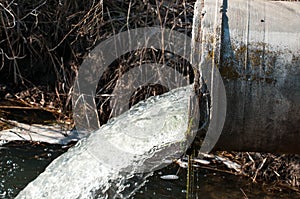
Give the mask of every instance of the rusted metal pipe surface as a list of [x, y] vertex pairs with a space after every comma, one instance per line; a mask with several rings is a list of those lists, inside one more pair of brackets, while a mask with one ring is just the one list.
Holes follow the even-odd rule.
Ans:
[[193, 39], [201, 42], [202, 53], [205, 60], [200, 67], [200, 71], [205, 67], [218, 67], [223, 79], [226, 90], [227, 102], [227, 108], [226, 119], [223, 130], [215, 150], [256, 151], [290, 153], [300, 153], [300, 68], [300, 2], [252, 0], [250, 1], [238, 0], [199, 1], [195, 16], [201, 18], [194, 26]]

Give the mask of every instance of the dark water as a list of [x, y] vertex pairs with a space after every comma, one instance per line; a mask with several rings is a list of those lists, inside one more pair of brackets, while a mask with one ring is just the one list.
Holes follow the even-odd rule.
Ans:
[[44, 144], [34, 145], [26, 142], [24, 143], [19, 143], [11, 144], [8, 146], [4, 146], [0, 147], [0, 198], [12, 198], [31, 181], [37, 177], [46, 167], [52, 160], [61, 154], [67, 149], [63, 149], [62, 146], [54, 145], [42, 145]]
[[[261, 198], [265, 199], [282, 198], [295, 198], [299, 199], [300, 195], [294, 192], [284, 191], [286, 192], [279, 192], [279, 191], [275, 193], [267, 190], [269, 188], [264, 187], [260, 184], [255, 184], [250, 180], [243, 177], [221, 172], [215, 172], [210, 170], [204, 169], [198, 169], [194, 171], [194, 178], [193, 189], [190, 197], [189, 198], [218, 199], [222, 198], [226, 199], [247, 198]], [[136, 194], [134, 198], [138, 199], [147, 198], [169, 198], [173, 199], [178, 198], [186, 199], [186, 184], [187, 174], [186, 170], [182, 170], [179, 174], [180, 179], [172, 181], [168, 181], [160, 179], [161, 172], [163, 175], [176, 173], [178, 168], [171, 167], [171, 166], [158, 172], [148, 180], [147, 184], [140, 190]]]
[[[15, 143], [0, 148], [0, 198], [12, 198], [31, 181], [39, 175], [51, 161], [62, 153], [68, 149], [58, 145], [49, 145], [43, 144], [35, 145], [28, 143]], [[249, 198], [300, 198], [300, 195], [294, 192], [283, 191], [274, 193], [267, 190], [268, 189], [259, 184], [255, 184], [245, 178], [225, 173], [199, 168], [194, 170], [194, 178], [192, 190], [190, 198], [210, 198], [214, 199], [221, 198]], [[156, 198], [160, 199], [169, 198], [186, 198], [187, 193], [186, 188], [187, 171], [184, 169], [177, 170], [180, 168], [174, 164], [155, 172], [147, 181], [144, 187], [141, 188], [132, 198], [138, 199], [149, 198]], [[164, 180], [159, 177], [163, 175], [174, 174], [178, 173], [179, 179], [177, 180]]]

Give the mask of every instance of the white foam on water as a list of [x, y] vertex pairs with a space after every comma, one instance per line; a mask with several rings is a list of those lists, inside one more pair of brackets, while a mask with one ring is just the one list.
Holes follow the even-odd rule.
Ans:
[[[107, 198], [127, 198], [144, 183], [146, 178], [153, 171], [167, 165], [173, 159], [178, 157], [183, 154], [193, 139], [194, 134], [190, 130], [190, 116], [189, 112], [191, 97], [193, 97], [193, 85], [179, 88], [162, 95], [153, 97], [137, 104], [128, 111], [107, 123], [88, 137], [81, 140], [72, 148], [56, 159], [47, 167], [45, 171], [20, 192], [17, 198]], [[130, 184], [130, 179], [134, 182]]]

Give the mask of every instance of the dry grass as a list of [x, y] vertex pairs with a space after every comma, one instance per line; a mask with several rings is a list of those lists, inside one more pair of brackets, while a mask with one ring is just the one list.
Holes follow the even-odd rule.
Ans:
[[[0, 45], [0, 78], [2, 83], [18, 85], [22, 85], [23, 89], [46, 85], [46, 92], [51, 91], [55, 93], [60, 109], [64, 109], [70, 108], [70, 96], [72, 92], [73, 81], [86, 54], [100, 42], [116, 33], [130, 29], [140, 27], [156, 26], [167, 27], [191, 35], [193, 11], [193, 1], [188, 2], [184, 0], [173, 1], [143, 0], [131, 0], [123, 1], [119, 0], [111, 1], [94, 0], [82, 1], [76, 0], [51, 2], [34, 0], [17, 2], [6, 0], [0, 3], [0, 34], [1, 38]], [[142, 52], [137, 56], [140, 60], [141, 54], [146, 54]]]
[[[30, 0], [17, 1], [9, 0], [1, 0], [0, 5], [0, 83], [22, 85], [23, 91], [13, 93], [15, 97], [24, 101], [25, 105], [40, 106], [64, 112], [70, 108], [70, 99], [74, 78], [86, 54], [99, 43], [113, 34], [133, 28], [155, 26], [166, 27], [187, 34], [191, 37], [194, 1], [179, 0], [175, 1], [165, 0], [115, 0], [111, 1], [93, 0], [76, 0], [60, 1]], [[160, 51], [153, 49], [144, 49], [140, 51], [125, 55], [111, 65], [111, 70], [104, 75], [99, 83], [97, 100], [99, 108], [101, 123], [105, 123], [110, 116], [109, 98], [104, 95], [111, 92], [119, 75], [138, 63], [156, 60], [159, 63], [169, 63], [188, 76], [193, 80], [193, 76], [185, 71], [187, 63], [178, 57], [174, 60], [168, 58]], [[260, 180], [281, 182], [299, 188], [299, 165], [288, 167], [289, 161], [298, 156], [287, 156], [267, 154], [254, 154], [241, 153], [233, 155], [243, 166], [244, 172], [254, 180]], [[137, 91], [136, 99], [141, 99], [152, 94], [153, 89], [145, 93]], [[132, 103], [136, 103], [133, 98]]]

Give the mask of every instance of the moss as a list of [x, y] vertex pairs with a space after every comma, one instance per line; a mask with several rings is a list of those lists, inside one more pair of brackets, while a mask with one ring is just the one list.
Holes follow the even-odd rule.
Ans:
[[[231, 51], [227, 49], [221, 56], [221, 62], [220, 72], [223, 78], [233, 80], [240, 78], [246, 77], [247, 80], [256, 81], [260, 81], [268, 83], [275, 83], [277, 78], [274, 78], [274, 74], [276, 63], [277, 56], [281, 53], [277, 52], [270, 51], [266, 43], [262, 42], [257, 43], [253, 44], [247, 46], [246, 44], [233, 44], [230, 47]], [[299, 62], [300, 58], [293, 57], [293, 62]]]
[[233, 64], [226, 63], [222, 63], [222, 64], [226, 64], [222, 66], [219, 70], [222, 77], [227, 79], [234, 80], [239, 78], [240, 76], [239, 74], [235, 69], [233, 65]]

